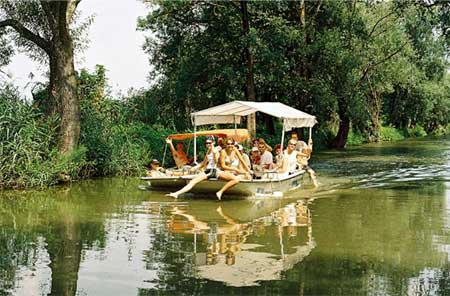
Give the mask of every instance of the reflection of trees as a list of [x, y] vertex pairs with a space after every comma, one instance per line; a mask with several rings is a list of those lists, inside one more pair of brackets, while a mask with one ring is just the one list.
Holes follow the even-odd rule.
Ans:
[[[308, 279], [305, 283], [305, 294], [327, 294], [331, 291], [345, 291], [345, 294], [356, 294], [362, 291], [386, 295], [401, 295], [408, 294], [421, 295], [420, 284], [413, 288], [412, 281], [429, 268], [444, 270], [449, 268], [447, 254], [442, 253], [436, 245], [436, 239], [447, 235], [442, 233], [444, 210], [442, 195], [442, 183], [423, 185], [413, 191], [407, 187], [394, 190], [359, 190], [340, 191], [340, 198], [316, 200], [315, 205], [317, 218], [314, 219], [315, 240], [320, 248], [315, 249], [315, 255], [307, 258], [305, 264], [299, 266], [300, 277]], [[425, 272], [431, 281], [437, 285], [449, 281], [449, 275]], [[322, 268], [308, 268], [308, 266], [319, 266]], [[442, 290], [436, 294], [445, 294]]]
[[21, 232], [17, 233], [13, 227], [1, 227], [0, 230], [0, 284], [0, 295], [5, 294], [13, 289], [15, 284], [16, 270], [19, 265], [28, 265], [33, 260], [34, 254], [34, 250], [33, 241], [35, 241], [35, 237], [32, 233], [26, 232]]
[[[0, 295], [12, 290], [16, 284], [19, 268], [29, 268], [34, 271], [37, 258], [36, 252], [38, 241], [45, 240], [44, 246], [50, 258], [51, 278], [51, 295], [75, 295], [77, 287], [78, 272], [82, 254], [82, 249], [96, 247], [101, 248], [105, 247], [105, 233], [104, 226], [105, 212], [122, 213], [125, 204], [133, 201], [133, 196], [127, 195], [127, 199], [109, 197], [121, 195], [116, 192], [126, 192], [120, 187], [125, 187], [123, 183], [106, 181], [89, 181], [69, 189], [59, 189], [55, 188], [44, 191], [27, 192], [23, 193], [16, 192], [4, 193], [0, 196]], [[108, 202], [105, 202], [104, 196], [108, 196]], [[38, 273], [38, 269], [32, 273]]]

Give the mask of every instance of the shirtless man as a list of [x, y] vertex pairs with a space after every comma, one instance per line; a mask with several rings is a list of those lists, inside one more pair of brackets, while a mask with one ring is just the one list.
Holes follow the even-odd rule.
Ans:
[[180, 142], [176, 144], [176, 150], [172, 142], [172, 139], [168, 138], [167, 137], [166, 142], [170, 147], [175, 163], [177, 168], [181, 168], [189, 163], [193, 160], [188, 158], [187, 154], [184, 151], [184, 144]]

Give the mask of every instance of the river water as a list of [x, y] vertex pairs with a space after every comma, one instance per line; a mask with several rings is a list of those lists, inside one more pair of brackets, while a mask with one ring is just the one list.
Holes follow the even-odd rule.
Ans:
[[175, 201], [160, 193], [138, 190], [139, 181], [135, 179], [105, 179], [80, 182], [67, 187], [57, 187], [42, 191], [9, 191], [0, 193], [0, 295], [164, 295], [168, 294], [207, 295], [261, 294], [270, 295], [450, 295], [450, 137], [406, 140], [401, 142], [367, 145], [339, 152], [335, 151], [315, 154], [313, 164], [321, 184], [318, 191], [313, 191], [306, 176], [304, 188], [276, 200], [222, 201], [186, 197]]

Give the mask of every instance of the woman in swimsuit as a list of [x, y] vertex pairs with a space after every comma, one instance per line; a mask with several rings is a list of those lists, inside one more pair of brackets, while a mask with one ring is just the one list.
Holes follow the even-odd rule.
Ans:
[[225, 143], [226, 143], [226, 148], [221, 151], [220, 159], [219, 163], [224, 172], [228, 173], [230, 177], [235, 177], [239, 175], [245, 175], [245, 179], [251, 180], [251, 173], [250, 169], [240, 153], [236, 147], [233, 139], [227, 139]]
[[206, 141], [207, 151], [204, 159], [199, 166], [199, 170], [205, 168], [205, 170], [201, 172], [195, 177], [185, 186], [181, 189], [176, 192], [171, 193], [166, 195], [176, 198], [181, 194], [185, 193], [189, 191], [197, 184], [205, 180], [212, 178], [218, 178], [223, 180], [228, 181], [216, 194], [217, 198], [220, 200], [223, 193], [229, 188], [233, 186], [239, 182], [236, 176], [230, 174], [222, 171], [217, 168], [217, 164], [219, 160], [219, 153], [214, 147], [214, 137], [209, 137]]

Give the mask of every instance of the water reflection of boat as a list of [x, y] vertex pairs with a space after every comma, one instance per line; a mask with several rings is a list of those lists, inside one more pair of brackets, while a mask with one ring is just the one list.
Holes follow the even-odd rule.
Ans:
[[[306, 200], [301, 200], [282, 206], [268, 213], [263, 209], [264, 215], [259, 215], [250, 221], [238, 217], [232, 208], [228, 209], [220, 207], [214, 208], [214, 215], [210, 215], [213, 210], [211, 207], [202, 214], [198, 212], [195, 216], [186, 203], [174, 206], [170, 210], [169, 231], [176, 234], [188, 234], [193, 236], [194, 251], [191, 255], [195, 273], [197, 277], [226, 283], [231, 286], [248, 286], [257, 285], [259, 281], [280, 279], [282, 272], [290, 269], [305, 258], [315, 246], [312, 231], [311, 214]], [[202, 220], [201, 216], [215, 217]]]

